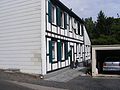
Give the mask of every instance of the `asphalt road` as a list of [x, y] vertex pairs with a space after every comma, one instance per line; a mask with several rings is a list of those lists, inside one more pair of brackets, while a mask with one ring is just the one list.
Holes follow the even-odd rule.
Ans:
[[[1, 71], [0, 74], [0, 90], [32, 90], [23, 86], [20, 86], [20, 84], [16, 84], [5, 81], [7, 80], [12, 81], [16, 81], [20, 82], [29, 83], [42, 86], [48, 87], [52, 87], [61, 89], [74, 90], [120, 90], [120, 76], [119, 78], [115, 77], [116, 78], [112, 77], [102, 77], [94, 78], [90, 76], [79, 76], [75, 78], [72, 79], [72, 80], [65, 82], [60, 82], [40, 79], [32, 76], [21, 74], [17, 73], [19, 74], [14, 73], [16, 74], [11, 74], [5, 73]], [[46, 89], [42, 89], [40, 90], [44, 90]], [[65, 73], [66, 72], [62, 73], [65, 74]]]
[[0, 90], [33, 90], [25, 87], [23, 87], [19, 85], [14, 84], [6, 81], [0, 80]]
[[89, 76], [78, 76], [78, 77], [73, 79], [69, 81], [64, 83], [53, 82], [39, 83], [41, 82], [37, 83], [40, 85], [44, 85], [50, 87], [52, 86], [53, 87], [66, 89], [71, 90], [120, 90], [120, 78], [108, 77], [103, 77], [93, 78]]
[[78, 77], [68, 82], [69, 87], [70, 85], [69, 89], [72, 90], [120, 90], [120, 78], [106, 77], [100, 77], [96, 78], [88, 77]]
[[[36, 81], [38, 80], [29, 82], [27, 83], [30, 83], [42, 86], [48, 87], [52, 87], [61, 89], [72, 90], [120, 90], [120, 78], [110, 78], [112, 77], [106, 78], [107, 77], [103, 78], [93, 78], [88, 76], [86, 77], [87, 76], [80, 77], [82, 76], [78, 76], [78, 77], [71, 80], [67, 82], [62, 82], [48, 81], [44, 80]], [[28, 88], [15, 84], [2, 80], [0, 80], [0, 90], [33, 90]], [[47, 90], [49, 90], [48, 88]]]

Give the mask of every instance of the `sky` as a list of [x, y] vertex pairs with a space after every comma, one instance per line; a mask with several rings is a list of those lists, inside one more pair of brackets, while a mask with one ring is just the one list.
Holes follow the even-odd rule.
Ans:
[[120, 17], [120, 0], [59, 0], [65, 5], [69, 8], [71, 9], [72, 7], [72, 9], [79, 17], [84, 18], [92, 17], [94, 21], [95, 20], [97, 19], [97, 16], [101, 9], [105, 14], [105, 15], [109, 17], [109, 16], [112, 17], [117, 17], [117, 13], [118, 13]]

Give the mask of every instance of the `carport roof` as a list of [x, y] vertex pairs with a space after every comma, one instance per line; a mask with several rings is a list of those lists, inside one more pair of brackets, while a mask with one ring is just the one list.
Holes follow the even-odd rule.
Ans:
[[120, 50], [120, 45], [92, 45], [92, 49], [99, 50]]
[[120, 45], [92, 45], [92, 47], [120, 47]]

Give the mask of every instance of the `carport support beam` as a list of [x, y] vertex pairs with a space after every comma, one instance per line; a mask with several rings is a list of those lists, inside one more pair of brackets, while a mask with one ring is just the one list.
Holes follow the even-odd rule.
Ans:
[[94, 76], [98, 75], [98, 69], [96, 67], [96, 50], [94, 49], [92, 49], [92, 76]]

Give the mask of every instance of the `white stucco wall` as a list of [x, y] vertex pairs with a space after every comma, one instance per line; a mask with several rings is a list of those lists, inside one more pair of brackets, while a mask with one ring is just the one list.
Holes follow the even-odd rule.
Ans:
[[90, 60], [91, 58], [91, 42], [85, 27], [84, 28], [84, 43], [85, 47], [84, 45], [85, 56], [85, 60]]

